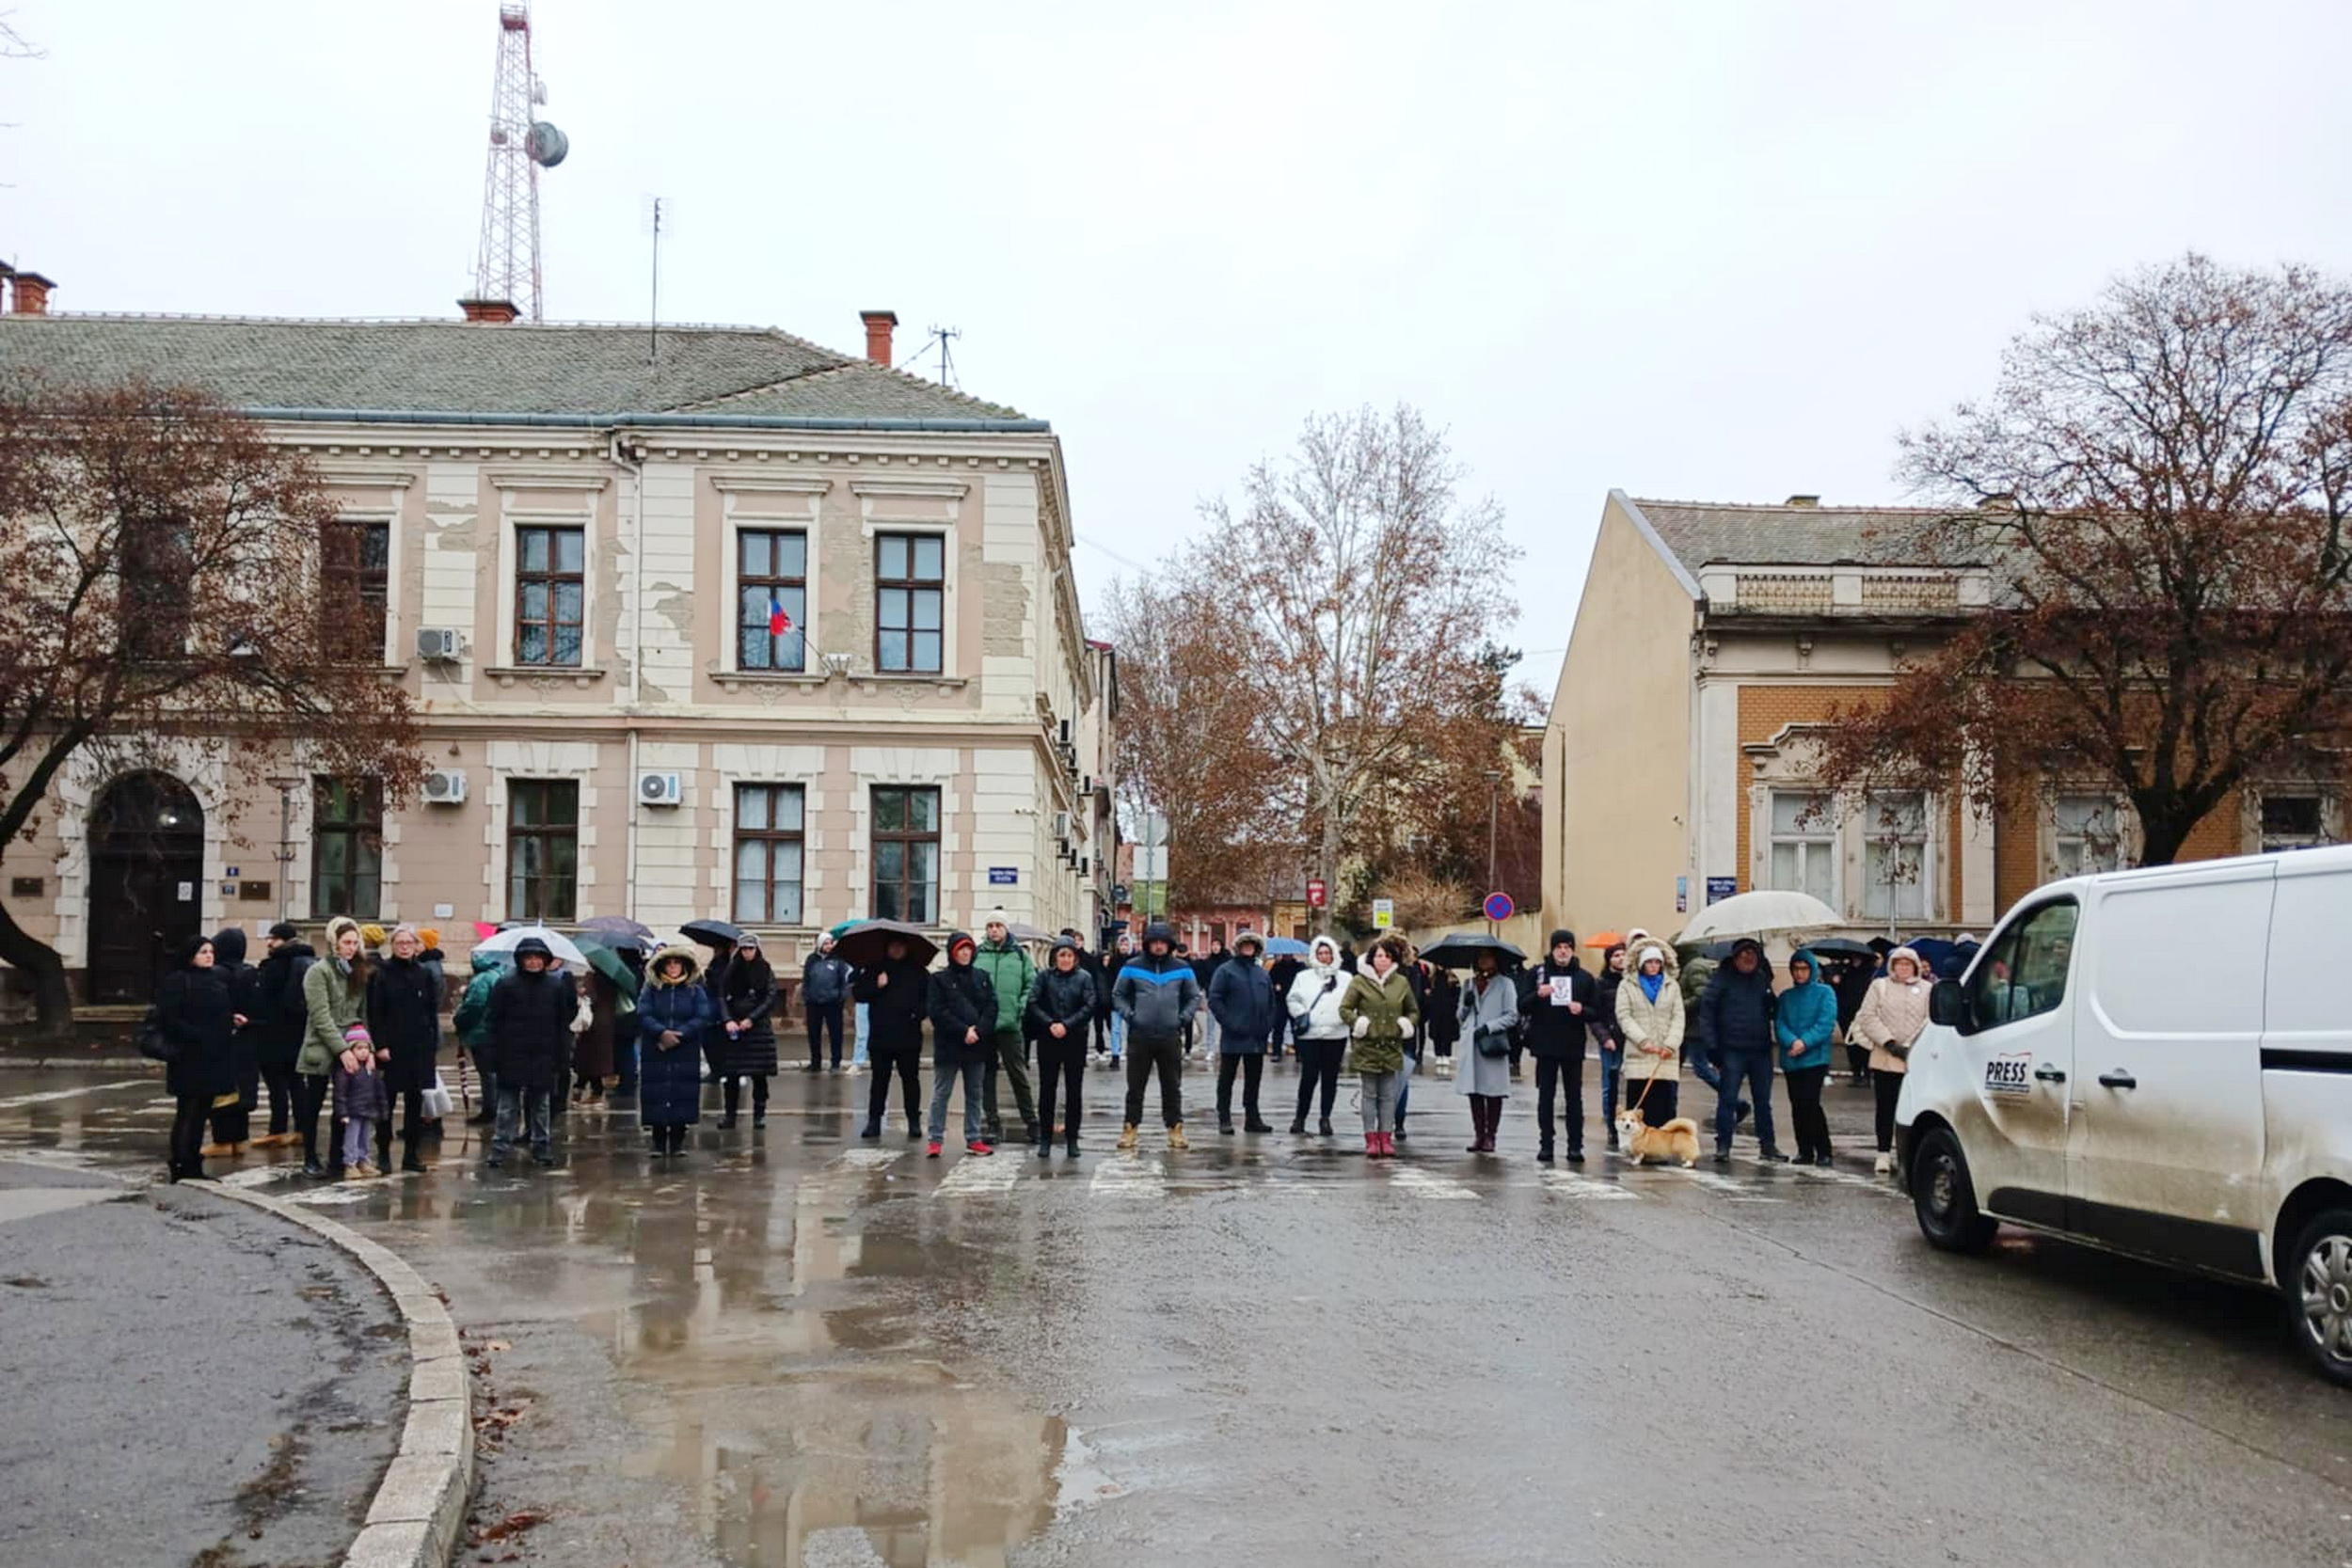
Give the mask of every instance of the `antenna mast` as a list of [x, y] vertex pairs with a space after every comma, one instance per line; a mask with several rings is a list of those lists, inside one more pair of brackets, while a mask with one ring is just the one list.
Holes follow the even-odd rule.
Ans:
[[568, 150], [567, 138], [553, 124], [534, 119], [536, 106], [546, 102], [546, 89], [532, 68], [530, 9], [526, 0], [511, 0], [499, 8], [500, 30], [489, 123], [482, 229], [474, 287], [474, 301], [487, 305], [504, 303], [535, 324], [543, 320], [538, 185], [538, 169], [561, 164]]

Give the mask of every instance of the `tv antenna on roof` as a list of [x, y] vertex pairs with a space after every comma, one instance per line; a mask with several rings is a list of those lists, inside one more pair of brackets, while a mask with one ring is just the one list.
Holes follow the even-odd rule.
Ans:
[[951, 341], [961, 337], [960, 328], [934, 325], [930, 328], [923, 345], [904, 361], [901, 368], [916, 364], [936, 349], [939, 358], [939, 381], [942, 386], [953, 385], [961, 391], [960, 378], [955, 376], [952, 359]]
[[536, 108], [547, 103], [547, 88], [532, 68], [530, 10], [527, 3], [503, 3], [499, 9], [500, 30], [490, 117], [482, 228], [474, 289], [475, 301], [506, 304], [535, 324], [543, 320], [538, 191], [538, 170], [558, 166], [568, 153], [568, 138], [552, 123], [536, 118]]

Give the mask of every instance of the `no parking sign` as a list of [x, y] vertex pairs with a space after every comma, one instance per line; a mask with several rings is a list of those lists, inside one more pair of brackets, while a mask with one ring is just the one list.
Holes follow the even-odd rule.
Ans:
[[1498, 891], [1488, 895], [1484, 902], [1484, 912], [1488, 921], [1501, 922], [1511, 918], [1516, 911], [1515, 903], [1507, 894]]

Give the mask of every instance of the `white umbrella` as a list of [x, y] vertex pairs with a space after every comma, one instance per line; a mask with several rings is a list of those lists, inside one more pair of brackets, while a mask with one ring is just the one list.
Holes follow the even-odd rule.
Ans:
[[1737, 895], [1709, 906], [1685, 927], [1677, 940], [1682, 943], [1741, 936], [1781, 935], [1827, 929], [1845, 923], [1829, 905], [1806, 894], [1779, 890], [1761, 890]]
[[479, 943], [473, 950], [478, 953], [511, 954], [523, 940], [535, 938], [544, 942], [559, 962], [582, 973], [590, 968], [584, 955], [567, 937], [543, 926], [518, 926], [500, 931]]

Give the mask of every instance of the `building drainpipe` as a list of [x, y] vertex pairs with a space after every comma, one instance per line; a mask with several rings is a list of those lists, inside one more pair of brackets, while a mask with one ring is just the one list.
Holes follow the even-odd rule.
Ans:
[[641, 758], [641, 734], [638, 723], [642, 687], [643, 508], [645, 464], [631, 453], [625, 433], [616, 430], [611, 436], [611, 459], [630, 472], [633, 481], [629, 530], [630, 588], [628, 633], [628, 730], [626, 863], [623, 909], [619, 912], [635, 919], [638, 903], [639, 841], [640, 812], [635, 796]]

